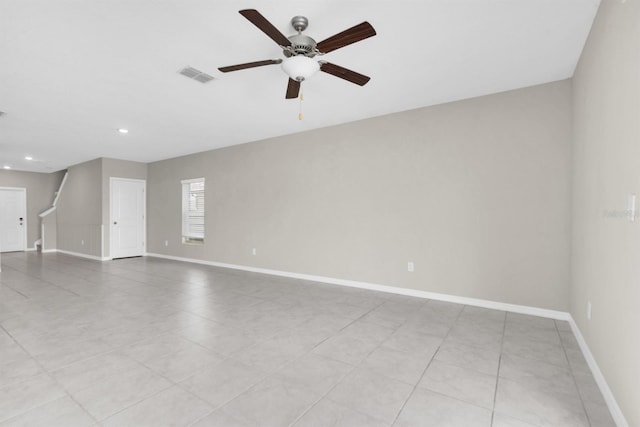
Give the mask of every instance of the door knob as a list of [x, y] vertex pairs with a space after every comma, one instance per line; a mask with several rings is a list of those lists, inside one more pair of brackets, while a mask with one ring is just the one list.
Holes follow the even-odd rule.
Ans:
[[117, 221], [114, 221], [113, 224], [116, 225], [117, 225]]

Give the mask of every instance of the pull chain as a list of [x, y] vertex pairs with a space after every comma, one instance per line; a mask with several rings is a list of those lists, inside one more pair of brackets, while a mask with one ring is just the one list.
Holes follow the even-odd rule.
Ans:
[[300, 120], [301, 121], [303, 117], [302, 108], [302, 104], [304, 100], [304, 96], [302, 88], [302, 82], [300, 86], [299, 101], [299, 111], [298, 120]]

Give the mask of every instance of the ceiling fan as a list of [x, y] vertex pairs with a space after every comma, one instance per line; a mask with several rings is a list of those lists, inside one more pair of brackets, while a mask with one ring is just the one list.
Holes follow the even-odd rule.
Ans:
[[245, 9], [238, 12], [242, 15], [273, 40], [282, 48], [285, 59], [272, 59], [217, 68], [222, 72], [229, 72], [268, 65], [281, 64], [284, 71], [289, 75], [289, 79], [285, 99], [293, 99], [298, 97], [301, 83], [319, 70], [343, 79], [361, 86], [365, 85], [371, 79], [369, 77], [323, 60], [317, 61], [313, 59], [316, 55], [322, 55], [370, 37], [376, 35], [374, 28], [366, 21], [319, 42], [301, 33], [308, 27], [308, 19], [303, 16], [292, 17], [291, 24], [298, 33], [287, 38], [262, 15], [255, 9]]

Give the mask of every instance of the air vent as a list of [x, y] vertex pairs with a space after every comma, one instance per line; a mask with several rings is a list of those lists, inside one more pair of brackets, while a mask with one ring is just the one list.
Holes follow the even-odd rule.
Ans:
[[206, 83], [214, 79], [214, 77], [192, 67], [186, 67], [179, 71], [179, 73], [189, 78], [197, 81], [202, 83]]

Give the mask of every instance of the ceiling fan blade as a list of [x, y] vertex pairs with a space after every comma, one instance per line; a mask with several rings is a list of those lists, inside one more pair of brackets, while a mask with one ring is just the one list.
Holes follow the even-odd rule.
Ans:
[[316, 46], [319, 51], [323, 53], [327, 53], [370, 37], [376, 35], [375, 29], [366, 21], [339, 33], [320, 42]]
[[282, 59], [276, 59], [274, 60], [266, 60], [247, 63], [234, 65], [230, 66], [220, 67], [217, 69], [222, 72], [229, 72], [241, 70], [251, 68], [269, 65], [278, 64], [282, 63]]
[[334, 64], [326, 62], [322, 62], [320, 66], [320, 70], [327, 73], [343, 79], [361, 86], [364, 86], [370, 79], [370, 77], [360, 74], [356, 72]]
[[238, 12], [251, 22], [269, 37], [276, 42], [279, 46], [290, 46], [291, 44], [290, 40], [284, 35], [274, 26], [262, 15], [258, 11], [254, 9], [245, 9]]
[[286, 94], [286, 99], [294, 99], [298, 97], [301, 83], [297, 81], [290, 78], [289, 79]]

